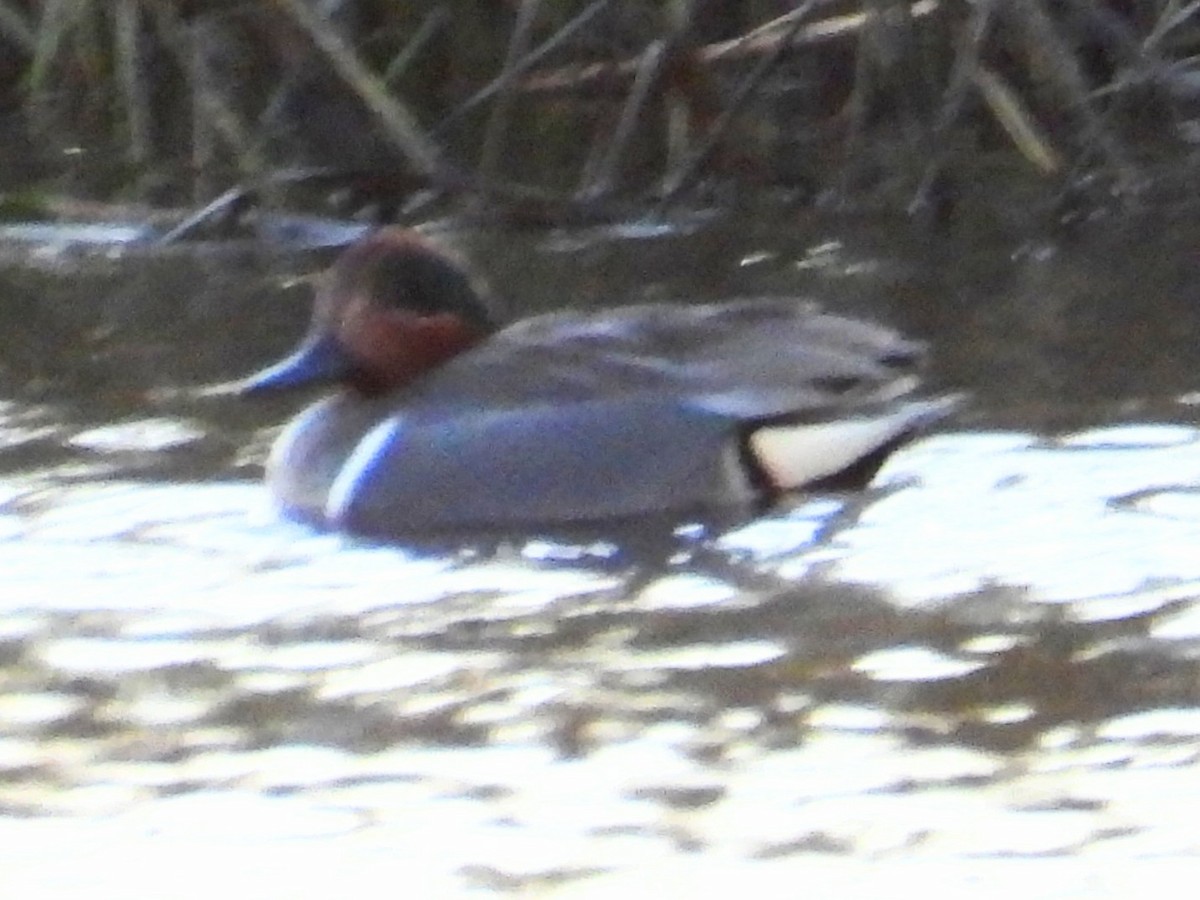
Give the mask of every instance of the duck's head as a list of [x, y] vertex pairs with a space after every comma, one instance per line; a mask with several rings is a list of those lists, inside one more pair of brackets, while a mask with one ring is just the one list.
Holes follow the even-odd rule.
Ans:
[[324, 382], [340, 382], [365, 395], [373, 396], [401, 387], [487, 336], [496, 327], [485, 294], [460, 261], [427, 239], [405, 228], [387, 228], [375, 232], [348, 248], [325, 275], [315, 301], [312, 321], [308, 334], [293, 354], [242, 382], [242, 393], [254, 393]]

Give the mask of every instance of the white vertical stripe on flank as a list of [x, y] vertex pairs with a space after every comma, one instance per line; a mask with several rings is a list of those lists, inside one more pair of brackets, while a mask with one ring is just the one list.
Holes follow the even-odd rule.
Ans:
[[395, 416], [379, 423], [369, 430], [347, 458], [329, 490], [325, 509], [327, 521], [338, 524], [343, 519], [358, 495], [361, 480], [366, 472], [384, 457], [401, 432], [400, 422]]

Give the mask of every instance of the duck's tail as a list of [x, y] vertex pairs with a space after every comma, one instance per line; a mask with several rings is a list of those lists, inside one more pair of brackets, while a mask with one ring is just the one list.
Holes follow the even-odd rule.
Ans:
[[745, 450], [768, 486], [780, 492], [804, 489], [857, 489], [866, 485], [874, 476], [888, 455], [931, 424], [949, 415], [962, 401], [961, 394], [925, 399], [913, 399], [887, 405], [877, 410], [863, 410], [851, 415], [824, 421], [784, 422], [766, 424], [751, 431], [746, 437]]

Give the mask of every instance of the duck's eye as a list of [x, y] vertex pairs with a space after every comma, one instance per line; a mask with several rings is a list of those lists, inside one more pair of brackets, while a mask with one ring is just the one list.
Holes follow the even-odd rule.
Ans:
[[881, 357], [879, 361], [888, 368], [901, 369], [913, 367], [919, 362], [920, 354], [914, 351], [906, 350], [895, 350]]

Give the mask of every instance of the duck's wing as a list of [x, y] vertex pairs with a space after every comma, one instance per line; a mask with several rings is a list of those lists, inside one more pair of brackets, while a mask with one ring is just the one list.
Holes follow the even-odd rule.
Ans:
[[723, 397], [731, 414], [737, 406], [744, 417], [755, 418], [877, 399], [883, 394], [907, 392], [925, 348], [885, 327], [822, 312], [812, 305], [797, 300], [761, 299], [718, 304], [633, 306], [588, 313], [568, 312], [537, 317], [507, 328], [482, 345], [449, 362], [418, 385], [406, 403], [420, 405], [459, 400], [497, 407], [513, 403], [578, 401], [638, 393]]

